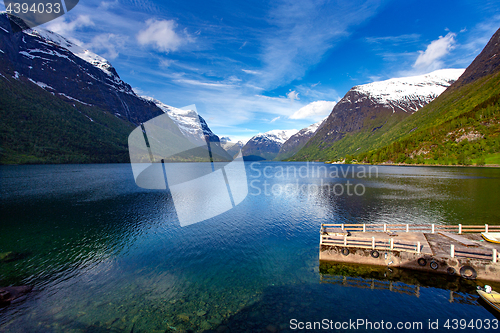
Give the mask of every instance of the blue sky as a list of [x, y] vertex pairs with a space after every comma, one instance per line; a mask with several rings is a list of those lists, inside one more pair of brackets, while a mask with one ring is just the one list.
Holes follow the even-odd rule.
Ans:
[[194, 104], [216, 134], [237, 139], [250, 137], [258, 133], [276, 129], [301, 129], [327, 116], [333, 106], [352, 86], [390, 78], [421, 74], [444, 68], [464, 68], [474, 59], [500, 25], [500, 4], [496, 1], [438, 1], [434, 0], [376, 1], [206, 1], [179, 0], [166, 1], [118, 0], [114, 1], [80, 0], [79, 4], [69, 13], [43, 26], [71, 39], [109, 60], [122, 78], [141, 94], [154, 97], [169, 105], [177, 107]]

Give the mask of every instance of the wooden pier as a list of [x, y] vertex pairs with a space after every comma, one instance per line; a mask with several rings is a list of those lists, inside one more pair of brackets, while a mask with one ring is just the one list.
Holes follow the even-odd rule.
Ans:
[[376, 265], [405, 268], [451, 275], [459, 275], [467, 279], [477, 279], [493, 281], [500, 281], [500, 244], [494, 244], [482, 240], [480, 232], [500, 232], [500, 225], [433, 225], [391, 224], [323, 224], [321, 228], [320, 247], [320, 260], [324, 261], [343, 262], [358, 264]]

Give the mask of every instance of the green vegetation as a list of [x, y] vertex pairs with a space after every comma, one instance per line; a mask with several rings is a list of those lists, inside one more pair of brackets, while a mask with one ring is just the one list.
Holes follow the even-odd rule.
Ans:
[[132, 124], [96, 107], [83, 105], [74, 101], [65, 101], [29, 82], [24, 82], [11, 78], [0, 77], [0, 113], [2, 121], [0, 125], [0, 138], [1, 142], [0, 159], [0, 164], [60, 163], [96, 163], [129, 162], [127, 140], [129, 133], [135, 128]]
[[[446, 93], [408, 119], [408, 123], [418, 129], [381, 148], [361, 153], [355, 156], [356, 160], [367, 163], [380, 163], [384, 162], [395, 163], [441, 165], [476, 165], [495, 164], [499, 163], [500, 139], [500, 72]], [[402, 133], [401, 129], [396, 134]]]
[[360, 132], [345, 133], [343, 138], [326, 147], [321, 145], [320, 139], [305, 147], [290, 160], [317, 160], [330, 161], [345, 158], [350, 161], [357, 161], [367, 163], [381, 163], [434, 164], [451, 165], [455, 164], [472, 165], [497, 164], [499, 160], [500, 145], [500, 71], [460, 87], [452, 86], [432, 102], [414, 114], [403, 119], [390, 118], [384, 126], [374, 131], [369, 131], [370, 126], [364, 126]]
[[395, 127], [409, 117], [406, 113], [387, 113], [379, 114], [375, 117], [365, 117], [362, 128], [356, 132], [348, 132], [342, 133], [343, 138], [331, 144], [322, 141], [322, 138], [314, 137], [295, 155], [287, 160], [291, 161], [314, 160], [337, 160], [349, 154], [353, 154], [368, 151], [377, 147], [390, 143], [392, 138], [385, 136], [386, 132]]

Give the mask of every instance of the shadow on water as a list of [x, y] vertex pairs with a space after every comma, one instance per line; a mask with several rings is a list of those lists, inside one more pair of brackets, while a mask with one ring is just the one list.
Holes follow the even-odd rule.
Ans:
[[[412, 308], [412, 303], [425, 305], [430, 298], [440, 298], [444, 306], [455, 307], [471, 306], [477, 309], [476, 313], [485, 314], [479, 305], [485, 305], [476, 293], [476, 285], [484, 285], [484, 282], [467, 280], [463, 278], [375, 266], [322, 262], [320, 265], [319, 284], [305, 284], [267, 287], [263, 292], [260, 300], [242, 309], [225, 320], [219, 326], [201, 332], [265, 332], [285, 332], [311, 331], [311, 327], [304, 326], [302, 330], [299, 323], [315, 325], [312, 330], [339, 332], [346, 331], [345, 327], [335, 327], [336, 323], [340, 324], [360, 319], [373, 323], [382, 320], [396, 322], [402, 320], [414, 322], [422, 322], [423, 327], [414, 331], [433, 331], [427, 327], [427, 318], [432, 319], [433, 309], [424, 310], [420, 307], [412, 313], [397, 308]], [[386, 312], [380, 307], [387, 307], [386, 301], [393, 302], [394, 313]], [[372, 326], [358, 326], [356, 331], [369, 332], [374, 331]], [[353, 300], [364, 302], [366, 304], [357, 308], [349, 308]], [[447, 318], [445, 314], [437, 314], [435, 318], [444, 323]], [[484, 307], [496, 318], [500, 316], [487, 306]], [[493, 284], [495, 288], [499, 288], [500, 284]], [[470, 319], [476, 319], [472, 313]], [[399, 304], [396, 299], [402, 300]]]

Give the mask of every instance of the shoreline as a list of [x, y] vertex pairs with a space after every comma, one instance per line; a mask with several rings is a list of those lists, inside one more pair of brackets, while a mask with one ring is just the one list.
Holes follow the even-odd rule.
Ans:
[[387, 166], [407, 166], [428, 167], [468, 167], [481, 168], [485, 167], [488, 168], [500, 168], [500, 164], [496, 164], [474, 165], [455, 165], [449, 164], [451, 165], [435, 164], [420, 164], [390, 163], [375, 164], [367, 163], [330, 163], [324, 162], [325, 164], [352, 165], [366, 165]]
[[[255, 162], [264, 163], [275, 162], [298, 163], [319, 163], [335, 165], [362, 165], [385, 166], [400, 166], [431, 167], [462, 167], [485, 168], [500, 168], [500, 164], [471, 165], [459, 165], [427, 164], [416, 164], [394, 163], [374, 163], [376, 164], [368, 163], [333, 163], [321, 161], [285, 161], [263, 160], [258, 161], [243, 161], [246, 163], [251, 163]], [[119, 164], [130, 164], [130, 162], [119, 162], [97, 163], [73, 163], [69, 162], [67, 163], [24, 163], [20, 164], [12, 163], [0, 163], [0, 166], [16, 166], [39, 165], [90, 165]], [[211, 163], [207, 161], [180, 161], [178, 162], [168, 162], [171, 163]], [[219, 163], [223, 161], [214, 161], [214, 163]]]

